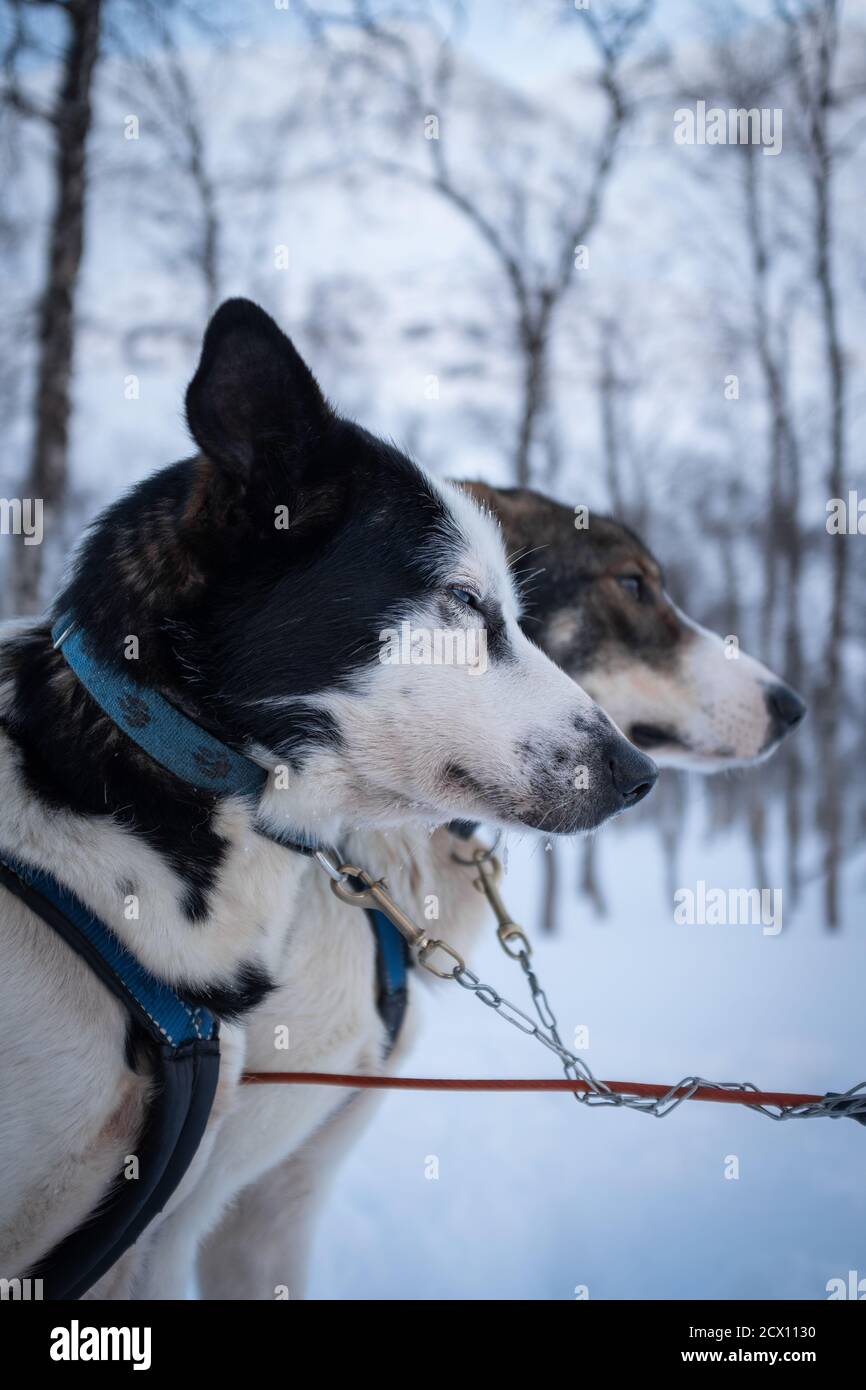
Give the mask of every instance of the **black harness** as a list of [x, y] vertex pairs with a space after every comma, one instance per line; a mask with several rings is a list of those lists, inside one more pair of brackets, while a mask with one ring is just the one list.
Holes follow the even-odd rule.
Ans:
[[[3, 855], [0, 859], [0, 883], [25, 903], [78, 954], [127, 1009], [132, 1033], [129, 1041], [147, 1051], [154, 1088], [130, 1173], [128, 1159], [97, 1210], [47, 1254], [30, 1276], [42, 1279], [46, 1300], [78, 1299], [120, 1258], [164, 1208], [190, 1166], [205, 1131], [219, 1076], [219, 1022], [207, 1010], [188, 1006], [174, 991], [144, 970], [113, 933], [51, 875]], [[407, 943], [383, 914], [372, 909], [367, 913], [374, 939], [376, 958], [377, 1008], [387, 1033], [389, 1053], [398, 1039], [408, 1001], [407, 972], [411, 962]]]
[[219, 1072], [218, 1023], [207, 1010], [188, 1007], [172, 990], [145, 971], [111, 932], [73, 895], [48, 874], [2, 856], [0, 882], [52, 928], [80, 955], [129, 1012], [134, 1041], [145, 1045], [152, 1066], [154, 1094], [130, 1172], [120, 1172], [97, 1211], [59, 1243], [30, 1274], [42, 1279], [46, 1299], [78, 1299], [112, 1266], [162, 1210], [188, 1168], [200, 1143], [211, 1109]]
[[[192, 1163], [209, 1118], [219, 1076], [219, 1021], [207, 1010], [189, 1005], [165, 983], [147, 971], [110, 928], [50, 873], [0, 849], [0, 884], [26, 904], [80, 956], [126, 1008], [131, 1023], [130, 1044], [147, 1052], [155, 1086], [135, 1155], [129, 1157], [97, 1210], [55, 1247], [30, 1274], [43, 1280], [44, 1297], [51, 1300], [78, 1299], [117, 1261], [162, 1210]], [[92, 654], [80, 629], [67, 615], [53, 626], [54, 643], [97, 704], [136, 743], [167, 769], [204, 790], [256, 796], [268, 778], [264, 770], [193, 723], [155, 690], [142, 686], [102, 663]], [[383, 913], [368, 911], [376, 952], [377, 1006], [387, 1033], [389, 1053], [399, 1035], [407, 1003], [407, 971], [410, 960], [407, 944]], [[261, 832], [286, 847], [310, 855], [317, 848], [257, 825]]]

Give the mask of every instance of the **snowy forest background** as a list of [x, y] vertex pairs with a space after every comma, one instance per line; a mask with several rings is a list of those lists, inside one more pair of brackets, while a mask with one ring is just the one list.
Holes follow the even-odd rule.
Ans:
[[[292, 333], [331, 398], [443, 475], [532, 484], [570, 504], [611, 511], [637, 528], [667, 567], [672, 595], [693, 617], [738, 641], [806, 695], [809, 719], [765, 768], [706, 781], [667, 774], [647, 803], [594, 839], [518, 857], [517, 892], [527, 919], [559, 929], [549, 948], [559, 960], [576, 919], [612, 933], [582, 952], [605, 979], [599, 1007], [642, 1009], [636, 976], [673, 969], [666, 1038], [635, 1025], [628, 1010], [611, 1022], [629, 1054], [605, 1053], [606, 1075], [734, 1071], [740, 1059], [758, 1081], [842, 1088], [860, 1079], [861, 1013], [849, 972], [862, 967], [866, 807], [866, 536], [827, 534], [827, 500], [866, 491], [864, 454], [866, 274], [862, 237], [866, 111], [866, 5], [848, 0], [593, 0], [585, 10], [571, 0], [382, 0], [194, 5], [183, 0], [3, 0], [0, 40], [0, 250], [5, 286], [0, 332], [0, 492], [45, 499], [45, 545], [2, 537], [3, 615], [37, 609], [50, 595], [68, 551], [87, 519], [133, 481], [189, 450], [180, 408], [208, 312], [229, 293], [255, 297]], [[725, 944], [688, 960], [669, 941], [672, 885], [730, 873], [734, 881], [784, 888], [786, 928], [802, 929], [801, 954], [760, 941], [735, 959]], [[773, 157], [756, 145], [686, 146], [674, 143], [674, 110], [704, 100], [708, 106], [782, 109], [783, 148]], [[773, 1003], [801, 1010], [772, 1019], [773, 1047], [750, 1026], [701, 1034], [703, 1004], [675, 1013], [705, 971], [754, 1019]], [[800, 1297], [837, 1272], [827, 1252], [790, 1264], [772, 1230], [764, 1235]], [[734, 1247], [708, 1275], [707, 1291], [765, 1292], [772, 1276], [738, 1264]], [[859, 1151], [840, 1148], [844, 1192], [835, 1215], [839, 1262], [856, 1260], [845, 1242]], [[494, 1239], [489, 1269], [467, 1265], [467, 1288], [513, 1293]], [[382, 1136], [403, 1144], [414, 1099], [389, 1100]], [[546, 1130], [576, 1122], [557, 1101], [515, 1100], [521, 1115], [543, 1113]], [[696, 1291], [682, 1266], [652, 1266], [648, 1289]], [[569, 1284], [558, 1252], [535, 1289], [539, 1297]], [[336, 1208], [342, 1237], [368, 1234], [358, 1208]], [[666, 1172], [674, 1205], [687, 1191], [673, 1147]], [[816, 1161], [813, 1140], [795, 1151], [805, 1184]], [[698, 1117], [690, 1134], [754, 1121]], [[344, 1276], [336, 1253], [320, 1282], [332, 1294]], [[802, 1019], [820, 1019], [820, 1045], [805, 1046]], [[614, 1186], [618, 1161], [609, 1147], [596, 1158]], [[847, 939], [846, 954], [827, 957], [827, 929]], [[493, 1073], [510, 1059], [511, 1041], [487, 1055]], [[820, 1009], [805, 993], [818, 979], [827, 987]], [[835, 1036], [829, 1019], [838, 1007], [850, 1014]], [[477, 1120], [469, 1167], [486, 1141]], [[616, 1116], [627, 1136], [644, 1117]], [[425, 1099], [425, 1123], [445, 1109]], [[389, 1293], [384, 1272], [369, 1296]]]
[[[839, 864], [860, 842], [866, 816], [864, 686], [864, 538], [826, 534], [826, 500], [866, 486], [858, 435], [865, 407], [862, 336], [866, 283], [860, 233], [866, 111], [866, 10], [861, 6], [786, 0], [712, 6], [683, 0], [563, 3], [225, 4], [107, 0], [6, 4], [3, 8], [0, 249], [7, 281], [0, 340], [0, 416], [3, 493], [45, 499], [47, 544], [29, 548], [4, 537], [6, 613], [32, 609], [51, 589], [59, 563], [86, 518], [129, 482], [185, 451], [178, 406], [208, 311], [229, 292], [256, 297], [292, 330], [333, 397], [443, 474], [532, 483], [571, 503], [613, 510], [645, 535], [667, 565], [674, 595], [699, 620], [731, 634], [808, 696], [810, 722], [760, 776], [693, 785], [671, 777], [639, 815], [652, 820], [676, 881], [675, 848], [696, 796], [711, 803], [711, 831], [739, 822], [754, 849], [758, 882], [783, 885], [792, 906], [805, 876], [823, 876], [825, 922], [840, 925]], [[673, 143], [673, 110], [702, 98], [709, 106], [782, 108], [783, 152], [769, 157], [757, 145], [685, 146]], [[587, 841], [578, 886], [604, 911], [606, 894]], [[546, 858], [548, 916], [557, 856]]]

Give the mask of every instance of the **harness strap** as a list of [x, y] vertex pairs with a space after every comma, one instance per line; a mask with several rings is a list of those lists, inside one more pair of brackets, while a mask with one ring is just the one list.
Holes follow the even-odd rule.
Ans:
[[408, 944], [392, 922], [379, 909], [366, 909], [373, 934], [376, 949], [377, 1009], [388, 1034], [387, 1056], [392, 1051], [400, 1032], [408, 1003], [408, 970], [413, 964]]
[[[119, 1174], [94, 1214], [57, 1244], [32, 1272], [42, 1279], [47, 1298], [54, 1300], [80, 1298], [126, 1251], [167, 1203], [192, 1162], [207, 1124], [219, 1076], [218, 1023], [206, 1009], [193, 1007], [145, 968], [103, 921], [46, 870], [24, 863], [0, 850], [0, 884], [19, 898], [76, 952], [124, 1006], [151, 1054], [154, 1087], [136, 1153], [136, 1176]], [[269, 780], [265, 769], [198, 726], [155, 689], [141, 684], [97, 657], [73, 616], [65, 613], [52, 626], [52, 641], [87, 691], [109, 719], [158, 764], [201, 791], [259, 797]], [[377, 1006], [387, 1032], [389, 1052], [397, 1039], [407, 1004], [407, 970], [411, 960], [405, 942], [384, 914], [373, 909], [368, 913], [376, 942]], [[272, 830], [257, 819], [258, 831], [290, 849], [313, 855], [322, 848], [306, 838]]]
[[164, 1207], [185, 1174], [197, 1150], [211, 1110], [219, 1073], [218, 1023], [208, 1010], [187, 1005], [170, 987], [149, 973], [85, 904], [42, 869], [26, 865], [4, 853], [0, 857], [0, 882], [63, 938], [125, 1006], [151, 1053], [154, 1089], [136, 1149], [137, 1172], [135, 1177], [119, 1174], [98, 1208], [83, 1224], [60, 1241], [30, 1274], [43, 1279], [45, 1296], [52, 1300], [80, 1298], [120, 1257]]
[[[408, 943], [392, 922], [381, 910], [367, 908], [366, 912], [373, 932], [376, 951], [377, 1009], [388, 1033], [388, 1054], [393, 1048], [400, 1033], [408, 1003], [408, 971], [414, 964]], [[464, 841], [472, 838], [478, 828], [476, 822], [452, 821], [448, 827], [451, 834]], [[364, 885], [358, 881], [357, 886], [360, 891]]]
[[70, 891], [45, 870], [26, 864], [0, 850], [0, 882], [24, 901], [62, 936], [127, 1008], [155, 1043], [177, 1046], [186, 1041], [207, 1040], [215, 1036], [216, 1022], [209, 1010], [191, 1007], [166, 984], [153, 976], [107, 927]]

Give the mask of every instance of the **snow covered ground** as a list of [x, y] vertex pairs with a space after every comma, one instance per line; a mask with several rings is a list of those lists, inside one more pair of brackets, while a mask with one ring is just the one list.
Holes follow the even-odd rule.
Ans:
[[[331, 1299], [573, 1299], [577, 1285], [587, 1285], [590, 1298], [825, 1298], [828, 1279], [866, 1272], [866, 1130], [849, 1119], [775, 1122], [736, 1106], [690, 1103], [666, 1118], [580, 1107], [567, 1095], [393, 1093], [341, 1171], [317, 1238], [310, 1297]], [[689, 1073], [783, 1089], [842, 1090], [866, 1076], [862, 990], [866, 940], [855, 924], [834, 938], [820, 929], [816, 881], [798, 913], [777, 936], [763, 935], [759, 926], [676, 926], [660, 876], [659, 855], [647, 831], [614, 825], [598, 841], [604, 879], [613, 896], [609, 918], [599, 924], [564, 880], [562, 914], [569, 927], [557, 939], [536, 941], [536, 962], [569, 1042], [579, 1024], [590, 1028], [586, 1059], [598, 1076], [672, 1082]], [[466, 1076], [557, 1075], [554, 1059], [454, 986], [420, 990], [426, 1024], [405, 1073]], [[677, 882], [725, 887], [751, 883], [751, 870], [740, 841], [709, 843], [695, 836], [683, 853]], [[533, 922], [540, 847], [528, 841], [511, 845], [506, 900], [518, 920]], [[521, 1004], [521, 973], [504, 958], [491, 931], [472, 966]], [[866, 854], [849, 867], [846, 897], [852, 918], [866, 895]], [[438, 1159], [439, 1179], [425, 1177], [431, 1155]], [[726, 1177], [735, 1156], [740, 1177]]]

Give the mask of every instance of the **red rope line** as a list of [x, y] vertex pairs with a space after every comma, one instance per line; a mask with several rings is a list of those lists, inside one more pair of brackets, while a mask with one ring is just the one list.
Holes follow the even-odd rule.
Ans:
[[[352, 1088], [479, 1092], [570, 1092], [591, 1090], [585, 1080], [504, 1078], [486, 1079], [379, 1076], [313, 1072], [248, 1072], [241, 1077], [245, 1084], [322, 1085]], [[804, 1105], [821, 1101], [823, 1097], [811, 1094], [753, 1091], [729, 1091], [701, 1085], [688, 1097], [695, 1100], [750, 1105], [762, 1105], [783, 1107]], [[672, 1088], [661, 1084], [620, 1081], [607, 1081], [601, 1084], [618, 1093], [660, 1099], [669, 1095]], [[674, 1092], [672, 1098], [687, 1094], [689, 1088], [683, 1087]]]

